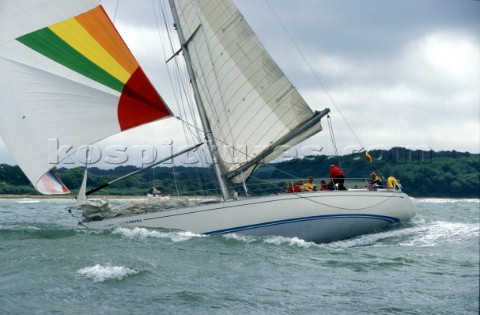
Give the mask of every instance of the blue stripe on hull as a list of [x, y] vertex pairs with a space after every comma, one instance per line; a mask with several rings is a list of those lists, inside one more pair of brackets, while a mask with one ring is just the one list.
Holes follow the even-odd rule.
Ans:
[[401, 221], [397, 218], [386, 216], [362, 214], [338, 214], [336, 215], [324, 215], [289, 219], [242, 226], [208, 232], [203, 234], [210, 235], [217, 235], [233, 233], [245, 234], [255, 236], [280, 235], [287, 237], [297, 237], [307, 241], [320, 242], [328, 242], [353, 237], [361, 234], [370, 233]]

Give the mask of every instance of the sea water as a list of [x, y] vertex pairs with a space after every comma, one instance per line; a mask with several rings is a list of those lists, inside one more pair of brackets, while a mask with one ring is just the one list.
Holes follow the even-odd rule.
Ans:
[[78, 226], [76, 220], [65, 211], [71, 200], [0, 199], [0, 314], [479, 314], [479, 200], [414, 199], [418, 215], [411, 221], [382, 232], [326, 244], [314, 244], [295, 238], [267, 237], [263, 238], [232, 235], [207, 237], [190, 233], [138, 228], [119, 228], [107, 231], [91, 231]]

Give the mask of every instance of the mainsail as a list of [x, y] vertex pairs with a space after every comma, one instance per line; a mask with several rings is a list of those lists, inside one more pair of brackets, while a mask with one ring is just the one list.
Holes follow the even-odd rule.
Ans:
[[183, 44], [190, 53], [192, 66], [199, 91], [218, 150], [217, 156], [226, 177], [234, 182], [239, 182], [248, 177], [260, 162], [267, 162], [274, 159], [284, 152], [276, 147], [288, 148], [321, 131], [320, 118], [328, 112], [314, 113], [270, 56], [231, 0], [211, 0], [207, 1], [189, 0], [171, 0], [179, 20], [178, 26], [187, 42]]
[[34, 0], [22, 1], [0, 0], [0, 111], [0, 134], [10, 153], [29, 179], [40, 192], [46, 194], [65, 193], [69, 191], [50, 170], [63, 159], [85, 146], [122, 131], [172, 115], [170, 110], [156, 91], [111, 22], [101, 5], [95, 0]]

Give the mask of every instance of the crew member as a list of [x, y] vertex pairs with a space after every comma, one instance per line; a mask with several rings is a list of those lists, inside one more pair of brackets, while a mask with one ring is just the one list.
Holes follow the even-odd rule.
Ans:
[[302, 187], [303, 189], [303, 191], [312, 192], [316, 190], [316, 187], [314, 183], [313, 182], [313, 176], [312, 178], [311, 176], [307, 178], [307, 182], [304, 183]]
[[323, 180], [321, 180], [321, 184], [320, 191], [322, 191], [329, 190], [327, 183]]
[[370, 176], [369, 188], [376, 188], [382, 185], [382, 181], [380, 177], [374, 172], [372, 172], [371, 171]]
[[331, 165], [330, 166], [330, 177], [331, 181], [333, 184], [333, 188], [332, 190], [338, 189], [339, 190], [347, 190], [344, 186], [344, 182], [345, 178], [343, 171], [341, 168], [333, 164]]
[[392, 189], [395, 190], [399, 189], [399, 184], [396, 178], [392, 176], [389, 176], [387, 180], [387, 189], [390, 190]]

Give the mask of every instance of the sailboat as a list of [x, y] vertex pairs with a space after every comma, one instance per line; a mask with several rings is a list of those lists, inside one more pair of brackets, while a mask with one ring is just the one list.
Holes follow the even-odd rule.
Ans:
[[[232, 0], [168, 0], [181, 47], [171, 58], [184, 58], [202, 127], [205, 145], [208, 149], [221, 195], [217, 201], [117, 216], [102, 216], [86, 217], [81, 223], [90, 229], [105, 229], [117, 227], [139, 227], [181, 230], [208, 235], [232, 233], [262, 236], [295, 237], [318, 243], [334, 241], [380, 230], [388, 226], [409, 220], [415, 215], [415, 209], [408, 195], [398, 190], [338, 190], [239, 198], [232, 188], [235, 183], [245, 183], [259, 166], [280, 156], [285, 148], [301, 143], [322, 130], [320, 122], [331, 110], [313, 111], [267, 52], [239, 11]], [[70, 191], [52, 171], [55, 165], [83, 147], [124, 131], [146, 124], [161, 124], [175, 115], [154, 87], [125, 43], [101, 4], [94, 0], [28, 0], [20, 2], [0, 0], [0, 109], [0, 134], [11, 155], [38, 191], [43, 194], [66, 194]], [[86, 196], [78, 196], [77, 205], [87, 204]], [[50, 156], [52, 145], [58, 155]]]

